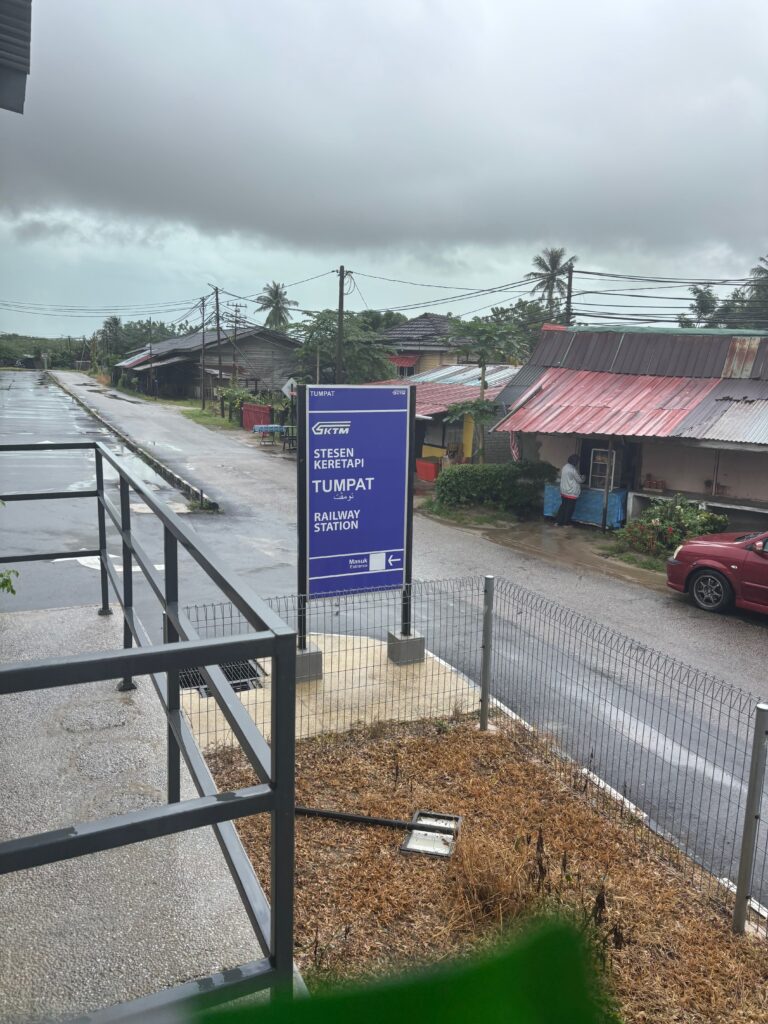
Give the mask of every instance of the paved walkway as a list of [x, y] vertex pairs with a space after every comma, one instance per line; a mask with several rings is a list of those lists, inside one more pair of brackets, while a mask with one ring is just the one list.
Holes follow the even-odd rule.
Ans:
[[[261, 953], [211, 828], [194, 831], [0, 877], [0, 1021], [10, 1024], [82, 1014], [261, 957]], [[150, 680], [141, 679], [137, 690], [118, 694], [115, 680], [3, 697], [0, 724], [0, 841], [165, 802], [166, 724]], [[92, 606], [0, 614], [0, 647], [4, 663], [121, 647], [122, 631], [119, 617], [99, 618]], [[184, 769], [183, 799], [197, 795]]]

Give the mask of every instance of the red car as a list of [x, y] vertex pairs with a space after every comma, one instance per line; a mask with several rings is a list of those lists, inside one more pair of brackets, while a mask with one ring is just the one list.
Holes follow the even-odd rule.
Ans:
[[707, 535], [689, 539], [679, 546], [667, 563], [667, 585], [682, 593], [688, 593], [695, 604], [704, 611], [723, 612], [732, 606], [768, 614], [768, 532], [750, 533], [724, 533]]

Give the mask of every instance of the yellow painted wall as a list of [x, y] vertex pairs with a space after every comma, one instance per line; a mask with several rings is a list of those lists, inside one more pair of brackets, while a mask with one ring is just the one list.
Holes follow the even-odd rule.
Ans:
[[425, 444], [422, 446], [421, 457], [423, 458], [434, 457], [441, 458], [445, 456], [446, 452], [446, 448]]
[[474, 421], [472, 416], [466, 415], [463, 422], [463, 433], [462, 440], [463, 456], [466, 460], [470, 459], [473, 453], [474, 431]]
[[416, 374], [429, 370], [438, 368], [442, 365], [440, 355], [439, 353], [426, 353], [421, 355], [415, 369]]

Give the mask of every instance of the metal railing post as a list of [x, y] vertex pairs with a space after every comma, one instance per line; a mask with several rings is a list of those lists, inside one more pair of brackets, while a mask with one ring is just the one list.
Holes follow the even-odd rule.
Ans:
[[272, 661], [273, 673], [271, 687], [271, 780], [275, 796], [274, 808], [271, 817], [271, 902], [272, 906], [270, 946], [271, 959], [276, 975], [276, 988], [286, 994], [291, 994], [293, 982], [294, 906], [295, 780], [295, 722], [296, 654], [295, 638], [292, 634], [276, 639]]
[[490, 692], [490, 684], [493, 636], [494, 582], [494, 576], [488, 575], [484, 579], [484, 588], [482, 642], [480, 718], [480, 730], [487, 731], [489, 720]]
[[[167, 734], [167, 778], [169, 803], [179, 802], [181, 798], [181, 753], [179, 745], [170, 723], [173, 716], [179, 717], [180, 711], [180, 682], [178, 669], [169, 669], [166, 674], [168, 715]], [[168, 614], [169, 605], [178, 610], [178, 541], [165, 525], [164, 530], [164, 561], [166, 610], [163, 621], [163, 635], [165, 643], [176, 643], [179, 639], [179, 634]]]
[[103, 461], [101, 451], [96, 446], [95, 451], [96, 485], [97, 489], [97, 508], [99, 543], [101, 595], [101, 605], [98, 614], [102, 616], [112, 615], [112, 611], [109, 605], [109, 581], [107, 571], [106, 515], [103, 503], [104, 493]]
[[[122, 550], [123, 576], [123, 646], [125, 650], [133, 647], [133, 635], [128, 616], [133, 614], [133, 563], [130, 540], [131, 523], [130, 510], [130, 491], [128, 482], [121, 474], [119, 479], [120, 499], [120, 512], [121, 528], [123, 533]], [[124, 676], [118, 687], [118, 691], [123, 692], [134, 690], [136, 686], [131, 676]]]
[[768, 704], [760, 703], [756, 707], [749, 777], [744, 819], [733, 919], [733, 933], [743, 934], [745, 929], [754, 862], [757, 833], [761, 815], [760, 811], [765, 781], [766, 757], [768, 750]]

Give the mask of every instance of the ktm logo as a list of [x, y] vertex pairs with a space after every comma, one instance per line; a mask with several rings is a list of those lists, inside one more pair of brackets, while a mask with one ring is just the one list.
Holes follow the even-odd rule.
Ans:
[[338, 435], [346, 435], [350, 433], [351, 421], [327, 421], [325, 422], [318, 422], [313, 425], [312, 429], [312, 433], [317, 436]]

